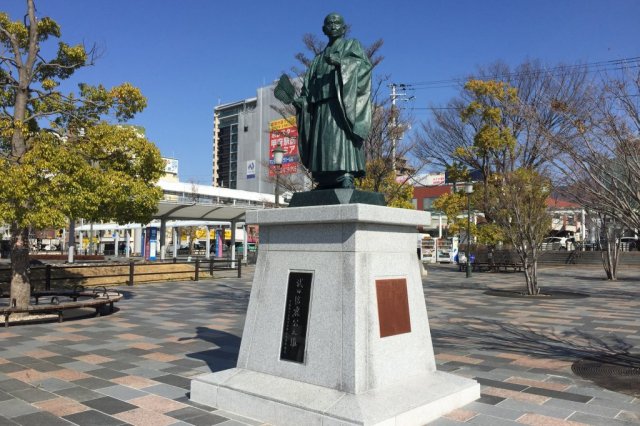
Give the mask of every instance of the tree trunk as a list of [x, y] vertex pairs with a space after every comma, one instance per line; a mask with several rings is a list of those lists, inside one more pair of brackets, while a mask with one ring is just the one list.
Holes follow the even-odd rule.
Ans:
[[29, 305], [31, 288], [30, 281], [29, 256], [29, 228], [20, 227], [14, 222], [11, 227], [11, 286], [10, 291], [11, 305], [20, 308], [25, 308]]
[[537, 295], [541, 292], [537, 284], [537, 255], [535, 251], [532, 254], [531, 259], [526, 252], [526, 248], [522, 248], [521, 259], [524, 271], [526, 283], [527, 291], [528, 295]]
[[537, 295], [540, 293], [540, 289], [537, 283], [537, 255], [531, 262], [531, 287], [533, 291], [532, 295], [533, 294]]
[[608, 280], [615, 281], [617, 280], [617, 267], [620, 253], [618, 247], [618, 243], [611, 243], [609, 238], [606, 247], [606, 251], [601, 252], [603, 265]]
[[536, 269], [533, 263], [528, 263], [523, 266], [525, 273], [525, 277], [528, 295], [539, 295], [539, 289], [537, 285]]

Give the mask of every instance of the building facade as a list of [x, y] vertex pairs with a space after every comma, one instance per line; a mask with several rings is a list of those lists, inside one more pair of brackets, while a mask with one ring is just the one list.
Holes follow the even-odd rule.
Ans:
[[[275, 188], [273, 164], [270, 171], [271, 152], [275, 142], [272, 124], [283, 120], [283, 114], [277, 110], [282, 108], [282, 103], [273, 96], [274, 83], [257, 89], [257, 96], [231, 103], [220, 105], [214, 108], [213, 154], [212, 169], [212, 186], [272, 194]], [[285, 155], [286, 161], [297, 162], [297, 155]], [[297, 174], [298, 168], [282, 167], [282, 174], [288, 173], [295, 169]], [[297, 154], [297, 140], [291, 145], [296, 145], [295, 154]], [[282, 142], [282, 146], [289, 142], [288, 138]], [[298, 177], [304, 185], [303, 177]]]

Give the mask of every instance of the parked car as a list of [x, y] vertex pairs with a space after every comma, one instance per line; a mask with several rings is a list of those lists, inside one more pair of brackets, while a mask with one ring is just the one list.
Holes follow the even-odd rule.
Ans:
[[[179, 254], [183, 254], [184, 252], [188, 252], [189, 248], [188, 244], [181, 244], [178, 248], [178, 252]], [[173, 253], [174, 249], [174, 245], [173, 244], [169, 244], [166, 249], [166, 252], [169, 253]]]
[[627, 251], [638, 250], [639, 246], [640, 245], [637, 237], [622, 237], [620, 238], [621, 248], [623, 251]]
[[543, 241], [541, 248], [543, 250], [567, 250], [567, 237], [546, 237]]

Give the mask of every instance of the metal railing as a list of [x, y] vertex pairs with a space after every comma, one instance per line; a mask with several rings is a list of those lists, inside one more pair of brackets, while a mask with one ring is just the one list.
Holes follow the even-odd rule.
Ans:
[[[133, 261], [126, 263], [99, 263], [88, 265], [53, 265], [31, 266], [31, 282], [34, 289], [39, 288], [50, 291], [54, 282], [62, 282], [62, 287], [75, 285], [80, 281], [85, 281], [84, 285], [91, 286], [91, 280], [97, 280], [114, 279], [108, 285], [124, 284], [132, 286], [137, 282], [149, 282], [166, 280], [166, 276], [171, 276], [199, 281], [203, 273], [213, 277], [215, 271], [237, 271], [237, 277], [242, 278], [242, 258], [237, 259], [203, 259], [197, 258], [193, 261], [180, 261], [173, 259], [151, 263], [141, 263]], [[0, 268], [0, 285], [7, 285], [10, 281], [10, 268]], [[144, 279], [156, 275], [163, 275], [164, 279], [155, 280]], [[167, 268], [167, 265], [176, 265], [185, 266], [182, 268]], [[96, 270], [106, 270], [101, 274], [95, 274]], [[95, 273], [90, 274], [82, 273], [90, 270]], [[106, 283], [100, 282], [92, 285], [103, 285]]]

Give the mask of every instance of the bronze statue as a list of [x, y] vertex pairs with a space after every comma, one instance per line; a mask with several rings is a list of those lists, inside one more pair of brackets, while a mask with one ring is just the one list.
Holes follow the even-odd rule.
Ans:
[[372, 111], [371, 100], [371, 77], [372, 65], [360, 43], [356, 40], [343, 39], [346, 29], [343, 18], [338, 13], [330, 13], [324, 20], [323, 31], [329, 41], [324, 51], [315, 57], [306, 73], [299, 97], [295, 97], [292, 84], [286, 76], [282, 77], [274, 92], [275, 96], [283, 102], [294, 105], [297, 113], [298, 137], [299, 151], [302, 163], [311, 173], [313, 178], [318, 183], [317, 189], [343, 188], [354, 188], [354, 178], [365, 176], [365, 158], [362, 144], [370, 132]]

